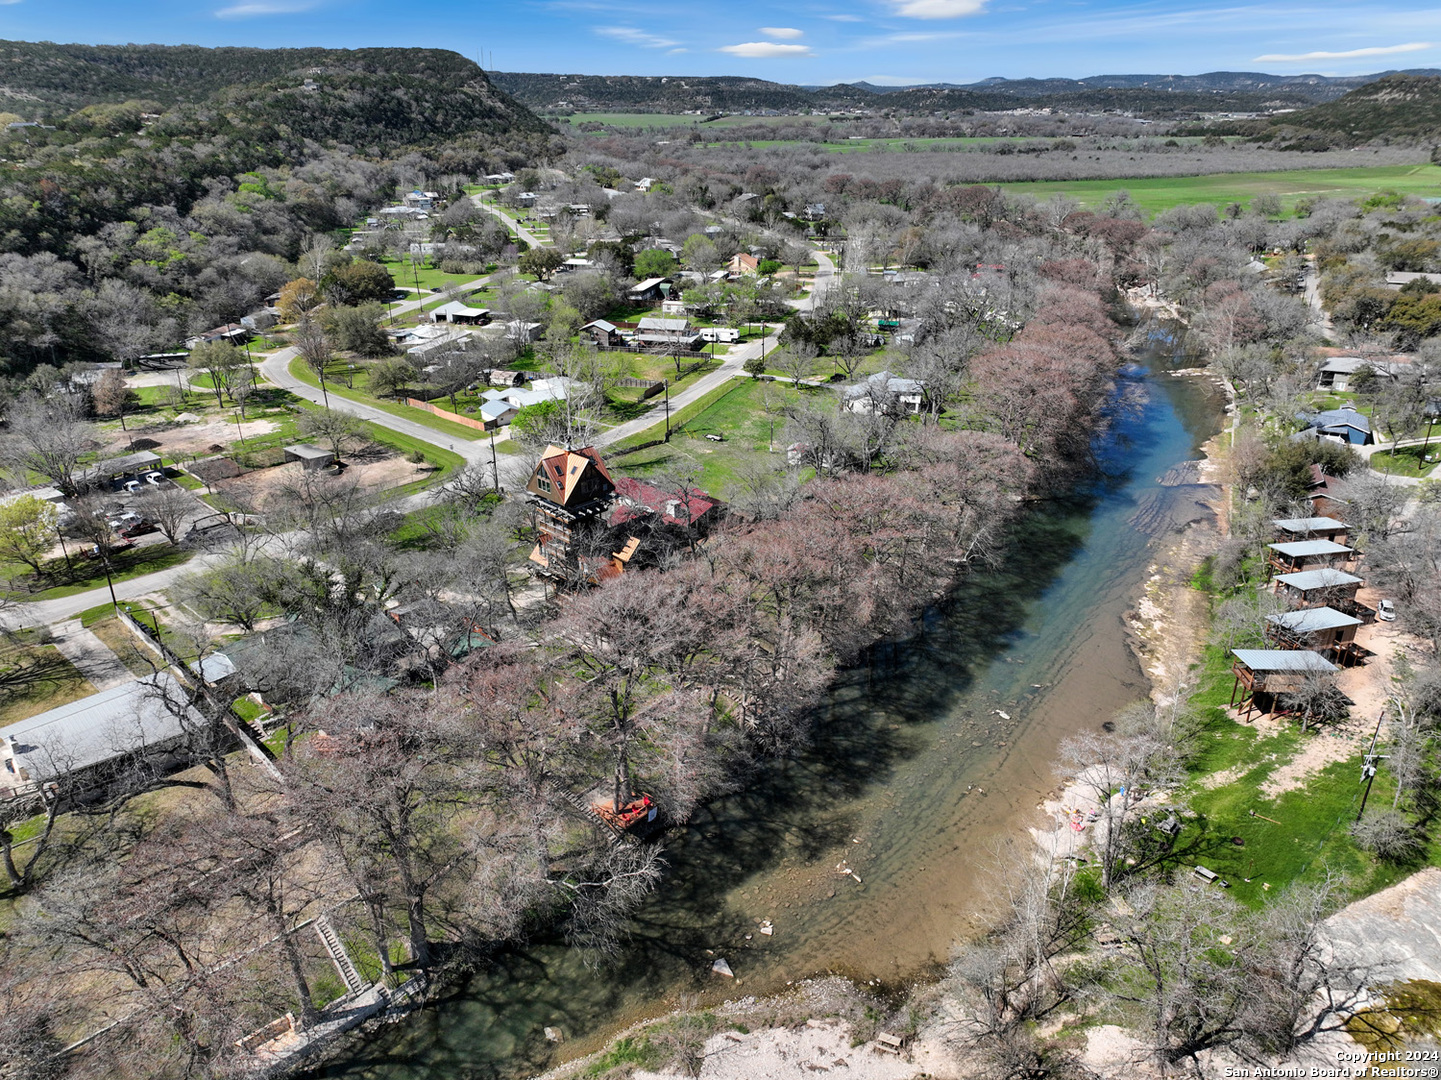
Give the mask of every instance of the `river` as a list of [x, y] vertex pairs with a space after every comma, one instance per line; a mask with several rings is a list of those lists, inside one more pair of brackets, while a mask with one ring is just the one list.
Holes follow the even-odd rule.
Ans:
[[[1195, 489], [1161, 486], [1161, 476], [1194, 457], [1221, 425], [1221, 403], [1208, 381], [1168, 375], [1181, 362], [1159, 327], [1139, 361], [1121, 373], [1124, 408], [1097, 447], [1102, 476], [1074, 499], [1025, 516], [1003, 569], [972, 577], [945, 606], [930, 612], [913, 638], [879, 649], [871, 665], [844, 673], [817, 723], [817, 738], [798, 758], [770, 765], [740, 793], [714, 802], [667, 843], [667, 877], [633, 920], [633, 933], [618, 964], [594, 972], [557, 941], [506, 950], [494, 964], [421, 1013], [347, 1045], [344, 1059], [314, 1074], [370, 1080], [517, 1078], [561, 1060], [542, 1028], [561, 1028], [566, 1058], [597, 1048], [627, 1023], [672, 1009], [685, 994], [705, 1001], [782, 989], [791, 981], [827, 971], [895, 985], [937, 970], [956, 940], [982, 924], [981, 891], [991, 850], [1037, 820], [1036, 805], [1055, 785], [1056, 746], [1069, 733], [1101, 725], [1119, 708], [1146, 695], [1150, 687], [1127, 645], [1123, 616], [1138, 596], [1156, 539], [1196, 516]], [[738, 978], [733, 982], [709, 971], [714, 957], [725, 957]], [[763, 918], [774, 923], [773, 937], [758, 933]]]

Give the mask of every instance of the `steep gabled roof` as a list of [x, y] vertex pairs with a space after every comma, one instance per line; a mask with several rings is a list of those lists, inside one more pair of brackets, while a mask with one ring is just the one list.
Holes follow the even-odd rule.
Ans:
[[614, 483], [598, 451], [592, 447], [570, 450], [551, 445], [543, 453], [537, 467], [537, 472], [545, 477], [553, 486], [556, 497], [554, 501], [563, 506], [568, 506], [587, 470], [593, 468], [613, 489]]

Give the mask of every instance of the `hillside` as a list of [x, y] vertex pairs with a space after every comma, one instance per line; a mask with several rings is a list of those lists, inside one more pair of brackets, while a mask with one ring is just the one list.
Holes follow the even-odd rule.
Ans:
[[1301, 108], [1332, 100], [1370, 82], [1386, 77], [1386, 73], [1351, 77], [1330, 77], [1311, 74], [1281, 76], [1250, 72], [1216, 72], [1199, 75], [1102, 75], [1080, 79], [989, 79], [965, 85], [944, 83], [893, 88], [864, 83], [824, 86], [799, 86], [738, 77], [572, 75], [494, 72], [492, 81], [532, 108], [553, 111], [626, 111], [657, 112], [774, 110], [784, 112], [861, 108], [921, 112], [940, 110], [1001, 110], [1019, 106], [1056, 107], [1082, 111], [1121, 110], [1162, 118], [1218, 111], [1264, 111], [1277, 108]]
[[1424, 76], [1395, 74], [1356, 89], [1337, 100], [1281, 118], [1274, 118], [1272, 122], [1291, 128], [1323, 133], [1346, 140], [1365, 139], [1380, 137], [1421, 137], [1441, 134], [1441, 76]]
[[[401, 95], [443, 108], [441, 96], [459, 92], [466, 100], [464, 108], [493, 110], [505, 123], [534, 128], [533, 117], [495, 89], [478, 65], [456, 53], [439, 49], [381, 48], [350, 50], [314, 48], [291, 49], [213, 48], [150, 45], [94, 46], [0, 40], [0, 99], [0, 107], [32, 119], [55, 120], [86, 106], [140, 99], [166, 106], [201, 103], [236, 86], [300, 86], [306, 77], [327, 85], [341, 84], [346, 93], [365, 89], [364, 79], [378, 80], [368, 89]], [[453, 118], [440, 126], [453, 127]]]

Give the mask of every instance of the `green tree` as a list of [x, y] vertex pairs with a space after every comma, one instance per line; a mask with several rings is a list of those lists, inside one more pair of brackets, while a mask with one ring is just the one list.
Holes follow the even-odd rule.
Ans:
[[190, 354], [189, 365], [194, 370], [202, 372], [211, 379], [213, 391], [216, 395], [218, 407], [224, 408], [223, 396], [240, 374], [241, 370], [249, 367], [249, 362], [244, 352], [226, 340], [199, 343]]
[[565, 255], [552, 247], [537, 247], [525, 252], [520, 258], [518, 265], [519, 271], [524, 274], [533, 274], [541, 281], [548, 280], [565, 261]]
[[637, 278], [643, 279], [668, 277], [674, 272], [676, 265], [675, 259], [670, 252], [664, 249], [654, 248], [642, 250], [636, 254], [634, 265], [634, 273]]
[[417, 371], [407, 359], [397, 357], [378, 361], [370, 367], [369, 387], [372, 392], [380, 396], [392, 396], [399, 397], [404, 391], [417, 377]]
[[765, 372], [767, 364], [764, 358], [760, 356], [756, 356], [745, 361], [743, 368], [746, 372], [754, 377], [757, 377]]
[[22, 563], [32, 569], [38, 577], [42, 573], [42, 558], [55, 541], [58, 513], [53, 505], [27, 492], [0, 505], [0, 557]]
[[367, 260], [358, 260], [329, 271], [321, 281], [321, 288], [330, 303], [342, 306], [355, 306], [370, 302], [384, 301], [395, 291], [395, 284], [388, 270], [380, 264]]
[[715, 244], [704, 233], [696, 233], [687, 238], [683, 246], [682, 257], [687, 268], [702, 273], [709, 273], [720, 267], [720, 256]]
[[368, 357], [383, 356], [392, 351], [390, 341], [380, 325], [385, 313], [383, 306], [374, 301], [356, 306], [339, 306], [328, 310], [324, 321], [326, 331], [337, 348]]

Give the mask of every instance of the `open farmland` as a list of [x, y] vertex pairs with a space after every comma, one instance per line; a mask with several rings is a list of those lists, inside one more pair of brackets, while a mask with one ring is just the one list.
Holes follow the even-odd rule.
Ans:
[[1293, 210], [1298, 199], [1307, 196], [1331, 197], [1364, 196], [1385, 190], [1421, 197], [1441, 197], [1441, 167], [1425, 164], [1363, 167], [1351, 169], [1298, 170], [1110, 180], [1044, 181], [1005, 184], [1004, 189], [1011, 194], [1027, 194], [1043, 200], [1057, 194], [1070, 195], [1088, 206], [1099, 205], [1109, 195], [1124, 188], [1143, 209], [1154, 214], [1179, 205], [1207, 203], [1222, 205], [1234, 202], [1246, 203], [1259, 194], [1278, 193], [1288, 213]]

